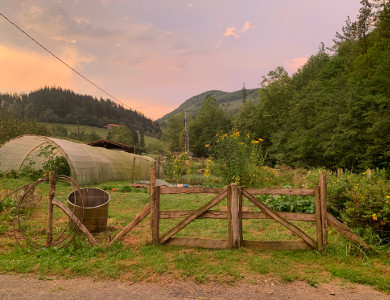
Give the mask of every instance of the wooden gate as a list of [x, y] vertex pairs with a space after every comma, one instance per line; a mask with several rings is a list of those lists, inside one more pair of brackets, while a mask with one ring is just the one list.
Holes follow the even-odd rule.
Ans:
[[[321, 250], [327, 242], [326, 192], [326, 179], [323, 173], [320, 180], [320, 186], [313, 189], [244, 189], [233, 183], [224, 189], [217, 189], [196, 187], [172, 188], [161, 187], [151, 183], [151, 221], [152, 243], [223, 249], [245, 247], [257, 249], [284, 249], [288, 250], [309, 249], [316, 249]], [[288, 229], [301, 238], [301, 241], [247, 241], [243, 239], [242, 219], [272, 219]], [[288, 213], [275, 212], [253, 195], [275, 194], [288, 195], [315, 196], [316, 202], [316, 214]], [[177, 238], [173, 236], [193, 221], [200, 218], [217, 219], [227, 219], [228, 233], [227, 239], [223, 240], [192, 238]], [[189, 194], [194, 193], [217, 194], [212, 200], [196, 210], [172, 211], [160, 211], [160, 194], [179, 194], [181, 193]], [[314, 240], [302, 230], [288, 221], [305, 221], [316, 223], [316, 240]], [[171, 219], [180, 218], [185, 218], [160, 237], [160, 219]], [[242, 212], [242, 198], [245, 197], [258, 208], [261, 212]], [[210, 210], [216, 205], [226, 198], [227, 212]]]
[[[243, 247], [255, 249], [269, 249], [292, 250], [314, 249], [321, 251], [328, 242], [328, 224], [351, 241], [365, 248], [371, 248], [362, 239], [351, 231], [343, 224], [327, 212], [326, 185], [326, 176], [324, 172], [320, 176], [320, 185], [312, 189], [269, 188], [257, 189], [250, 188], [246, 189], [233, 184], [223, 189], [196, 187], [177, 187], [171, 188], [156, 186], [156, 179], [155, 168], [151, 168], [150, 180], [150, 203], [113, 239], [111, 243], [120, 240], [149, 214], [151, 215], [151, 235], [153, 244], [165, 244], [181, 246], [222, 249], [229, 249]], [[302, 240], [296, 241], [253, 241], [243, 240], [242, 219], [272, 219], [288, 229]], [[255, 195], [278, 195], [315, 196], [315, 214], [278, 212], [273, 211], [265, 204], [255, 197]], [[199, 238], [178, 238], [173, 236], [196, 219], [227, 219], [228, 234], [227, 239], [222, 240]], [[164, 211], [160, 210], [160, 194], [191, 194], [216, 194], [213, 199], [196, 210], [186, 210]], [[316, 236], [315, 240], [298, 227], [289, 221], [315, 222]], [[177, 218], [185, 218], [161, 236], [160, 234], [160, 219], [175, 219]], [[242, 210], [243, 197], [247, 198], [260, 212], [248, 212]], [[219, 203], [226, 198], [227, 211], [211, 210]]]

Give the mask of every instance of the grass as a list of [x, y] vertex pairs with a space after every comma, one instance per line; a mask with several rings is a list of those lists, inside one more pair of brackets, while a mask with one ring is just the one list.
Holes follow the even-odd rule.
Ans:
[[[337, 278], [345, 282], [352, 282], [369, 285], [379, 290], [390, 293], [390, 257], [384, 253], [379, 255], [365, 254], [349, 244], [346, 240], [334, 231], [329, 230], [329, 245], [323, 253], [312, 251], [264, 251], [241, 248], [236, 250], [215, 250], [151, 245], [149, 216], [126, 236], [122, 242], [108, 246], [109, 241], [140, 212], [145, 205], [149, 203], [149, 194], [145, 189], [137, 192], [125, 193], [110, 190], [111, 197], [107, 232], [94, 234], [100, 245], [92, 247], [88, 244], [84, 236], [79, 235], [69, 247], [62, 249], [52, 248], [39, 251], [30, 250], [26, 252], [16, 245], [12, 235], [12, 219], [9, 212], [0, 214], [0, 273], [33, 273], [41, 278], [50, 279], [57, 276], [69, 278], [78, 277], [90, 277], [98, 279], [117, 279], [134, 281], [162, 281], [168, 278], [176, 280], [191, 280], [201, 283], [212, 281], [228, 284], [241, 282], [254, 283], [265, 276], [276, 278], [288, 282], [301, 279], [314, 287]], [[244, 220], [244, 238], [250, 240], [295, 240], [296, 237], [271, 220]], [[227, 220], [196, 220], [176, 235], [180, 237], [200, 237], [220, 239], [227, 239]], [[196, 209], [211, 199], [213, 195], [161, 195], [161, 210], [188, 209]], [[27, 183], [22, 179], [0, 178], [1, 197], [8, 191]], [[32, 214], [32, 221], [37, 223], [35, 233], [43, 232], [47, 223]], [[65, 185], [58, 184], [56, 194], [64, 202], [69, 191]], [[161, 235], [173, 225], [181, 220], [161, 220]], [[300, 223], [294, 222], [314, 238], [315, 234], [311, 223]], [[226, 210], [226, 202], [222, 201], [215, 209]], [[114, 182], [108, 186], [124, 186], [126, 182]], [[43, 197], [47, 194], [47, 186], [41, 186]], [[61, 212], [55, 211], [55, 218], [61, 218]], [[243, 203], [250, 210], [254, 210], [248, 202]]]

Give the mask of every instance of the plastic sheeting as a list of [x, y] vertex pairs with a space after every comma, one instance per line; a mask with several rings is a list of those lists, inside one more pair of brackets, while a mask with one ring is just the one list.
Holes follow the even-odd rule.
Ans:
[[54, 154], [64, 156], [67, 160], [72, 173], [72, 177], [81, 185], [100, 183], [109, 181], [124, 180], [144, 180], [149, 179], [150, 168], [155, 164], [155, 160], [149, 157], [129, 153], [115, 150], [110, 150], [98, 147], [94, 147], [84, 144], [75, 143], [70, 141], [54, 138], [32, 135], [24, 135], [11, 140], [4, 144], [0, 149], [0, 171], [6, 173], [13, 170], [17, 171], [27, 165], [35, 169], [41, 168], [45, 158], [38, 156], [42, 149], [48, 145], [54, 145], [56, 148]]

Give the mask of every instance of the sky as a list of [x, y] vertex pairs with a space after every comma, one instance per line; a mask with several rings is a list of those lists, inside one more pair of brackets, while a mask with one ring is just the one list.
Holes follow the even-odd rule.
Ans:
[[[0, 12], [61, 59], [102, 89], [121, 101], [125, 106], [136, 110], [153, 119], [157, 119], [175, 109], [187, 99], [209, 90], [220, 90], [228, 92], [239, 90], [245, 84], [246, 88], [258, 88], [263, 76], [278, 66], [283, 66], [291, 75], [317, 52], [322, 41], [327, 47], [332, 46], [335, 33], [341, 29], [349, 15], [353, 21], [360, 7], [360, 0], [49, 0], [30, 0], [26, 1], [0, 0]], [[52, 56], [0, 16], [0, 93], [25, 93], [47, 86], [55, 86], [73, 90], [77, 93], [91, 95], [97, 98], [112, 98], [82, 78]]]

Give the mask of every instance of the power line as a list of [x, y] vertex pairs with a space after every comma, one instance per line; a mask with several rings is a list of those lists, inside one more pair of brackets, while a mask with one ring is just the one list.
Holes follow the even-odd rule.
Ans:
[[85, 80], [97, 88], [104, 93], [118, 102], [122, 105], [130, 109], [132, 108], [130, 107], [106, 91], [90, 80], [78, 71], [72, 67], [56, 55], [46, 47], [39, 42], [16, 24], [5, 16], [4, 14], [0, 12], [0, 15], [7, 21], [15, 27], [30, 39], [33, 41], [43, 49], [50, 54], [55, 58]]

